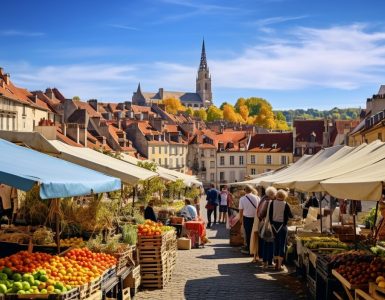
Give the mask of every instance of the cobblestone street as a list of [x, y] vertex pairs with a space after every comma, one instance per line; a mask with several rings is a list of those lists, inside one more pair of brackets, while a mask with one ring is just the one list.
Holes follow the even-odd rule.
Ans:
[[225, 228], [225, 224], [217, 224], [207, 231], [211, 243], [200, 249], [194, 249], [187, 251], [179, 250], [176, 267], [171, 281], [163, 290], [143, 291], [139, 292], [135, 298], [136, 300], [149, 299], [189, 299], [263, 299], [306, 299], [306, 294], [301, 283], [294, 274], [275, 274], [271, 271], [263, 272], [261, 268], [255, 265], [250, 263], [251, 258], [241, 254], [238, 247], [230, 247], [229, 243], [228, 232]]

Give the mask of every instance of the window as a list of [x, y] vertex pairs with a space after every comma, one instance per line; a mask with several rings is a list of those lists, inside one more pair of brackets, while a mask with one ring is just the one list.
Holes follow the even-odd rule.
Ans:
[[179, 167], [179, 160], [180, 159], [176, 158], [176, 167]]
[[214, 150], [210, 150], [210, 156], [213, 157], [214, 157], [215, 153]]
[[257, 169], [253, 168], [251, 170], [251, 175], [255, 175], [256, 174], [256, 170]]
[[239, 165], [243, 165], [244, 163], [244, 157], [243, 156], [239, 156]]
[[201, 161], [201, 164], [202, 168], [205, 168], [205, 161]]
[[251, 163], [254, 164], [255, 164], [255, 155], [251, 155]]
[[215, 168], [215, 162], [214, 161], [210, 161], [210, 168]]
[[160, 157], [158, 160], [159, 165], [161, 165], [162, 160], [161, 159]]
[[22, 116], [26, 116], [26, 106], [27, 105], [23, 104], [23, 111]]
[[11, 117], [7, 116], [6, 121], [6, 130], [9, 130], [10, 128], [10, 118]]
[[230, 171], [230, 179], [229, 177], [230, 182], [235, 182], [236, 178], [235, 180], [235, 171]]
[[225, 160], [224, 156], [221, 156], [220, 159], [220, 165], [224, 165], [225, 164]]
[[208, 85], [209, 84], [205, 83], [205, 90], [208, 90]]
[[155, 147], [153, 145], [152, 150], [152, 154], [155, 154]]
[[230, 165], [234, 165], [234, 156], [230, 156]]
[[170, 158], [170, 167], [173, 167], [173, 160], [174, 159]]
[[220, 180], [221, 182], [225, 181], [225, 173], [224, 172], [220, 172]]
[[210, 173], [210, 181], [213, 182], [215, 181], [215, 173]]
[[271, 164], [272, 162], [272, 160], [271, 155], [267, 155], [266, 158], [266, 164]]
[[313, 149], [311, 148], [308, 149], [308, 154], [313, 154]]
[[165, 154], [169, 153], [168, 152], [168, 146], [165, 146]]
[[[166, 157], [165, 159], [165, 164], [166, 168], [168, 164], [168, 159]], [[166, 149], [167, 149], [167, 148], [166, 147]]]
[[287, 157], [285, 156], [281, 156], [281, 163], [282, 165], [286, 165], [287, 163]]

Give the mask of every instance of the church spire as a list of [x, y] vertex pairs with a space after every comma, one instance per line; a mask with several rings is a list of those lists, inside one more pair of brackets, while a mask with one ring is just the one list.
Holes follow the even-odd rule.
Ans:
[[137, 93], [141, 93], [141, 90], [140, 81], [137, 88]]
[[202, 70], [207, 70], [207, 64], [205, 48], [205, 44], [204, 39], [203, 39], [201, 55], [201, 57], [199, 69]]

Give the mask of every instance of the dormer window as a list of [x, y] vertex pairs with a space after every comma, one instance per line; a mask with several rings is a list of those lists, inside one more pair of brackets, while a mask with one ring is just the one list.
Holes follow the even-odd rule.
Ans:
[[275, 144], [272, 144], [272, 148], [276, 149], [277, 147], [277, 143], [273, 143]]
[[265, 148], [263, 147], [265, 146], [263, 142], [261, 145], [260, 143], [260, 148]]
[[314, 131], [310, 134], [310, 142], [314, 143], [316, 140], [316, 135]]

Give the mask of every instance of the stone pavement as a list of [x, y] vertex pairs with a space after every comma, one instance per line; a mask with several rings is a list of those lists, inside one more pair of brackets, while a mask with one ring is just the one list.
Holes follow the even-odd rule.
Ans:
[[292, 299], [306, 299], [306, 295], [304, 291], [303, 284], [294, 274], [274, 274], [274, 272], [263, 272], [261, 268], [250, 262], [251, 258], [241, 254], [238, 247], [229, 247], [229, 233], [224, 224], [217, 224], [207, 231], [211, 243], [207, 244], [204, 248], [194, 249], [187, 251], [179, 250], [177, 260], [176, 267], [171, 281], [163, 290], [143, 291], [139, 292], [134, 300], [151, 299], [160, 299], [174, 300], [185, 299], [189, 300], [198, 299], [218, 299], [222, 300], [227, 299], [283, 299], [287, 300]]

